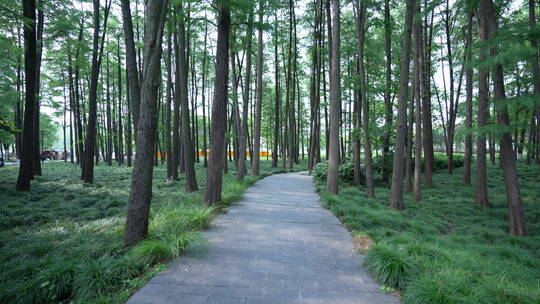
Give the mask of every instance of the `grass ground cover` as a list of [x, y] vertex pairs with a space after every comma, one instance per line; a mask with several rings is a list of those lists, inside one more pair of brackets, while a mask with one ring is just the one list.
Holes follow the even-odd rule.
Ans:
[[[148, 240], [131, 249], [123, 248], [123, 229], [130, 186], [131, 168], [100, 165], [95, 170], [95, 183], [91, 185], [83, 184], [79, 178], [79, 168], [69, 163], [59, 162], [46, 162], [43, 168], [44, 176], [37, 177], [30, 192], [18, 192], [14, 190], [18, 171], [14, 165], [0, 169], [0, 303], [123, 303], [134, 291], [142, 286], [169, 261], [189, 250], [204, 248], [204, 240], [198, 232], [208, 225], [219, 208], [205, 209], [201, 202], [202, 191], [185, 195], [183, 189], [183, 176], [174, 184], [167, 184], [164, 166], [157, 167], [154, 174], [153, 196]], [[243, 182], [239, 182], [232, 171], [224, 177], [223, 196], [223, 207], [240, 198], [245, 189], [257, 181], [257, 177], [247, 176]], [[271, 162], [263, 161], [261, 165], [262, 176], [283, 172], [281, 168], [271, 168]], [[200, 185], [204, 185], [205, 169], [197, 164], [197, 178]], [[303, 163], [294, 170], [305, 167]]]
[[365, 255], [365, 265], [379, 282], [391, 288], [399, 290], [404, 304], [477, 304], [527, 304], [540, 303], [540, 168], [518, 164], [520, 183], [530, 237], [520, 237], [507, 235], [508, 216], [502, 170], [494, 166], [489, 167], [489, 196], [492, 206], [488, 208], [475, 205], [475, 187], [462, 184], [462, 169], [457, 169], [452, 176], [442, 169], [434, 173], [434, 187], [422, 191], [422, 202], [415, 202], [409, 194], [405, 194], [406, 211], [394, 211], [388, 207], [389, 188], [382, 184], [376, 188], [377, 199], [366, 199], [364, 188], [351, 186], [342, 181], [339, 195], [325, 194], [323, 181], [318, 180], [318, 190], [322, 196], [323, 204], [342, 220], [353, 234], [372, 238], [376, 243]]

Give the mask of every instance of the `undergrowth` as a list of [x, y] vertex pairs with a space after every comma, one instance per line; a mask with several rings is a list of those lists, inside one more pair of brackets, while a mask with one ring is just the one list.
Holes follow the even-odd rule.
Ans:
[[[124, 167], [100, 165], [95, 168], [95, 184], [85, 185], [79, 179], [79, 168], [72, 164], [61, 162], [45, 162], [43, 168], [44, 175], [32, 182], [32, 191], [18, 193], [14, 190], [18, 171], [14, 165], [0, 169], [0, 294], [0, 303], [123, 303], [135, 291], [142, 286], [154, 275], [164, 268], [166, 263], [190, 250], [204, 250], [205, 243], [199, 231], [207, 227], [219, 208], [204, 208], [201, 201], [202, 191], [186, 194], [183, 190], [183, 176], [171, 185], [166, 182], [164, 166], [160, 166], [155, 169], [148, 239], [133, 248], [125, 248], [123, 244], [123, 231], [132, 169]], [[231, 170], [230, 174], [224, 176], [223, 205], [228, 205], [241, 198], [243, 192], [259, 178], [247, 175], [242, 183], [238, 181]], [[286, 170], [271, 167], [269, 162], [261, 161], [262, 175], [284, 172]], [[200, 187], [204, 187], [205, 169], [197, 165], [197, 177]]]
[[530, 304], [540, 304], [540, 171], [538, 166], [529, 166], [520, 163], [517, 167], [530, 237], [511, 236], [507, 232], [508, 214], [502, 170], [494, 166], [488, 168], [489, 198], [492, 206], [487, 208], [475, 204], [475, 186], [462, 184], [462, 169], [457, 169], [452, 176], [444, 170], [436, 171], [433, 176], [434, 187], [422, 190], [422, 202], [414, 202], [410, 194], [405, 194], [406, 211], [395, 211], [388, 207], [389, 191], [385, 185], [376, 187], [376, 199], [366, 199], [364, 188], [351, 186], [342, 181], [339, 195], [327, 194], [320, 179], [317, 187], [324, 205], [340, 218], [343, 223], [356, 234], [367, 234], [376, 242], [364, 258], [366, 267], [380, 283], [400, 290], [403, 304]]

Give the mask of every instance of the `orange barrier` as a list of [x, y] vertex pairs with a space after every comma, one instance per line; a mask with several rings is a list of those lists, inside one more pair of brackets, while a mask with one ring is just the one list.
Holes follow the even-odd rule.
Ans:
[[[260, 157], [267, 157], [271, 156], [271, 152], [266, 151], [262, 151], [258, 154], [260, 154]], [[234, 151], [228, 151], [227, 154], [227, 156], [233, 157], [234, 155]], [[198, 156], [204, 156], [204, 152], [202, 151], [197, 151]], [[162, 157], [161, 152], [158, 152], [157, 155], [158, 159]], [[249, 151], [246, 151], [246, 156], [248, 157], [252, 156], [251, 155]], [[209, 150], [208, 152], [207, 150], [206, 155], [209, 156], [210, 154]]]

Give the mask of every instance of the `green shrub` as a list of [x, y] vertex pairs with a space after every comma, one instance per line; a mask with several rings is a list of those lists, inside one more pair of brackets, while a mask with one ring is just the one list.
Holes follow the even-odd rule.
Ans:
[[478, 303], [473, 295], [473, 288], [470, 281], [465, 273], [460, 271], [452, 271], [444, 270], [433, 273], [429, 272], [412, 282], [403, 295], [402, 299], [404, 304], [473, 304]]
[[399, 289], [404, 289], [416, 273], [415, 266], [411, 260], [402, 250], [382, 244], [377, 244], [370, 249], [365, 257], [364, 265], [376, 278], [382, 284]]
[[[339, 177], [340, 181], [346, 183], [351, 184], [354, 180], [354, 163], [349, 161], [344, 163], [339, 166]], [[326, 181], [328, 170], [328, 165], [327, 161], [324, 161], [315, 165], [312, 172], [312, 176], [317, 180], [322, 181]], [[364, 179], [363, 171], [361, 169], [360, 175], [360, 179], [363, 183]]]

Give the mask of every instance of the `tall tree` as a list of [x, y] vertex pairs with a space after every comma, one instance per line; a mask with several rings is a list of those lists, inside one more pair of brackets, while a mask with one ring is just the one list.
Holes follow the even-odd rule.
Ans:
[[[463, 173], [463, 179], [464, 183], [469, 184], [471, 183], [471, 167], [473, 150], [472, 149], [472, 136], [471, 132], [472, 128], [473, 110], [472, 100], [473, 98], [473, 71], [471, 67], [467, 65], [465, 74], [466, 82], [466, 122], [467, 132], [465, 140], [464, 168]], [[472, 43], [473, 11], [469, 11], [467, 14], [467, 24], [466, 43], [465, 50], [467, 53], [466, 58], [467, 62], [470, 62], [472, 58], [472, 53], [471, 49]]]
[[355, 3], [357, 12], [356, 21], [358, 58], [360, 86], [360, 97], [362, 101], [363, 121], [364, 145], [364, 160], [367, 198], [371, 198], [375, 196], [372, 169], [372, 161], [371, 140], [369, 130], [369, 102], [367, 92], [366, 69], [364, 61], [365, 61], [364, 55], [365, 35], [365, 27], [367, 7], [366, 1], [361, 2], [358, 0]]
[[185, 191], [190, 192], [197, 191], [198, 189], [194, 165], [194, 151], [191, 137], [190, 122], [190, 111], [188, 101], [188, 67], [185, 49], [186, 49], [185, 16], [181, 10], [178, 31], [178, 42], [179, 44], [178, 49], [179, 53], [177, 58], [178, 62], [176, 64], [180, 66], [179, 70], [180, 74], [178, 75], [180, 83], [180, 91], [176, 93], [180, 95], [180, 101], [182, 109], [182, 138], [184, 150], [183, 161], [184, 159], [185, 173]]
[[140, 83], [137, 65], [137, 54], [136, 52], [132, 18], [130, 4], [130, 0], [121, 0], [122, 15], [123, 27], [126, 50], [126, 69], [128, 89], [134, 128], [136, 133], [139, 115], [140, 95]]
[[212, 109], [210, 137], [210, 156], [208, 162], [204, 200], [207, 205], [214, 205], [221, 201], [222, 178], [224, 162], [225, 148], [225, 136], [227, 115], [226, 108], [228, 96], [228, 69], [230, 22], [231, 24], [229, 1], [223, 0], [218, 1], [218, 30], [216, 56], [216, 62], [214, 88], [214, 100]]
[[[533, 91], [536, 96], [540, 96], [540, 72], [539, 61], [538, 46], [538, 42], [535, 36], [531, 34], [530, 42], [531, 48], [535, 51], [531, 61], [533, 76]], [[537, 104], [535, 109], [536, 121], [536, 128], [535, 132], [536, 142], [536, 154], [535, 156], [537, 164], [540, 164], [540, 104]], [[534, 0], [528, 0], [529, 24], [532, 30], [536, 27], [536, 22], [535, 9], [536, 5]]]
[[97, 93], [100, 67], [105, 43], [105, 37], [109, 12], [112, 0], [108, 0], [105, 6], [104, 10], [103, 32], [100, 40], [100, 0], [93, 0], [94, 18], [94, 28], [93, 41], [92, 60], [91, 75], [88, 101], [89, 101], [87, 132], [86, 132], [84, 160], [82, 166], [82, 176], [81, 176], [85, 183], [93, 183], [94, 160], [96, 152], [97, 132]]
[[253, 145], [253, 155], [252, 174], [257, 177], [260, 173], [260, 151], [261, 129], [261, 120], [263, 89], [263, 48], [264, 50], [263, 34], [264, 0], [259, 0], [258, 28], [257, 53], [256, 74], [256, 93], [255, 116], [254, 124]]
[[143, 70], [142, 77], [140, 108], [137, 130], [136, 158], [132, 175], [131, 189], [128, 204], [128, 211], [124, 238], [127, 246], [135, 245], [146, 237], [148, 232], [148, 223], [152, 190], [154, 148], [157, 123], [157, 110], [158, 90], [160, 82], [162, 43], [163, 32], [168, 4], [168, 0], [148, 0], [145, 19]]
[[329, 193], [338, 194], [339, 165], [340, 163], [339, 138], [339, 129], [341, 110], [340, 57], [340, 0], [332, 0], [331, 33], [331, 40], [329, 47], [331, 56], [330, 61], [330, 125], [328, 169], [326, 189]]
[[249, 124], [248, 117], [250, 95], [251, 73], [252, 68], [251, 63], [252, 52], [253, 20], [253, 13], [254, 5], [250, 10], [248, 20], [248, 25], [246, 35], [246, 50], [245, 54], [246, 58], [246, 62], [245, 81], [243, 85], [243, 103], [241, 129], [239, 139], [238, 170], [237, 174], [239, 179], [242, 180], [247, 171], [246, 168], [246, 151], [247, 147], [248, 125]]
[[421, 201], [421, 166], [422, 144], [422, 137], [421, 126], [422, 122], [421, 109], [421, 104], [424, 88], [422, 79], [424, 63], [423, 53], [421, 8], [421, 4], [420, 0], [416, 0], [415, 9], [415, 17], [413, 29], [414, 45], [414, 65], [413, 69], [415, 78], [417, 79], [415, 87], [413, 88], [415, 92], [414, 96], [415, 114], [415, 144], [414, 177], [414, 181], [413, 196], [415, 201]]
[[408, 84], [409, 80], [410, 56], [412, 27], [412, 23], [415, 0], [407, 0], [406, 5], [406, 10], [402, 44], [402, 53], [400, 73], [400, 86], [398, 100], [398, 106], [397, 129], [395, 148], [393, 161], [392, 182], [391, 186], [390, 205], [393, 209], [402, 210], [405, 208], [403, 197], [403, 182], [404, 160], [404, 151], [407, 115]]
[[[527, 230], [520, 190], [512, 143], [512, 138], [508, 129], [509, 125], [508, 106], [506, 102], [503, 69], [501, 63], [496, 63], [492, 69], [493, 77], [494, 99], [497, 106], [497, 120], [498, 124], [504, 127], [500, 144], [501, 163], [504, 174], [507, 202], [509, 210], [509, 233], [515, 235], [527, 235]], [[496, 15], [492, 0], [484, 0], [480, 2], [479, 11], [479, 17], [481, 26], [485, 30], [486, 34], [485, 38], [490, 39], [496, 35], [498, 30]], [[490, 49], [490, 56], [493, 57], [497, 56], [498, 51], [495, 46]]]
[[392, 86], [392, 72], [391, 68], [392, 62], [392, 55], [391, 44], [392, 28], [390, 12], [390, 5], [389, 0], [384, 0], [384, 20], [385, 42], [385, 55], [386, 63], [384, 100], [385, 110], [385, 119], [383, 141], [383, 160], [384, 164], [382, 170], [382, 178], [383, 182], [387, 182], [390, 173], [386, 164], [389, 158], [392, 117], [393, 117], [391, 96]]
[[30, 190], [30, 183], [33, 173], [32, 169], [34, 150], [34, 123], [36, 92], [36, 79], [35, 79], [37, 63], [36, 24], [36, 4], [35, 0], [23, 0], [24, 32], [24, 68], [26, 77], [25, 86], [25, 99], [24, 122], [22, 145], [22, 156], [16, 188], [19, 191], [23, 191]]

